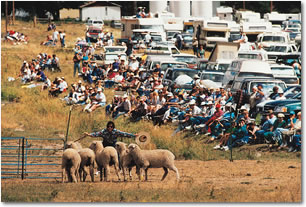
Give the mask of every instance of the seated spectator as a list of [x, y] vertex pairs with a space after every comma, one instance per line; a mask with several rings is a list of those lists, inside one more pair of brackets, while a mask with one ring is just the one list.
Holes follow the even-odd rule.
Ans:
[[91, 103], [90, 103], [85, 107], [84, 111], [86, 111], [90, 113], [91, 112], [95, 110], [99, 107], [105, 106], [106, 102], [106, 98], [101, 88], [96, 88], [95, 91], [96, 89], [95, 95], [92, 96]]
[[128, 114], [130, 114], [131, 110], [131, 104], [128, 98], [128, 96], [129, 95], [125, 94], [124, 93], [123, 100], [119, 105], [114, 108], [113, 114], [113, 118], [116, 119], [121, 115]]

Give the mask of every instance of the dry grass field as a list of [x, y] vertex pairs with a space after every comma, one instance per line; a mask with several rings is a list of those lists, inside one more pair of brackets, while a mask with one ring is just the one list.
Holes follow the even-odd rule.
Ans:
[[[151, 149], [162, 148], [171, 150], [176, 156], [176, 164], [181, 176], [180, 182], [176, 183], [174, 173], [170, 172], [165, 181], [161, 183], [163, 169], [149, 169], [149, 182], [138, 182], [133, 169], [134, 180], [130, 182], [120, 182], [113, 176], [113, 182], [99, 182], [97, 177], [94, 183], [87, 182], [74, 184], [70, 183], [62, 184], [59, 180], [49, 179], [1, 179], [1, 202], [8, 202], [287, 202], [301, 202], [301, 153], [288, 153], [284, 151], [270, 150], [265, 146], [246, 146], [233, 150], [234, 162], [229, 162], [230, 152], [215, 151], [211, 148], [217, 143], [206, 144], [207, 137], [185, 133], [180, 134], [174, 137], [170, 135], [175, 128], [171, 126], [163, 126], [159, 128], [154, 128], [151, 122], [142, 121], [136, 124], [128, 122], [121, 116], [116, 122], [116, 128], [134, 133], [141, 131], [148, 131], [152, 137]], [[17, 136], [51, 138], [64, 138], [66, 134], [69, 107], [57, 98], [50, 98], [46, 91], [41, 92], [39, 88], [24, 89], [19, 79], [13, 82], [8, 82], [7, 77], [17, 78], [21, 65], [24, 60], [30, 61], [40, 53], [56, 54], [60, 59], [62, 73], [46, 73], [51, 80], [58, 76], [64, 76], [69, 85], [79, 80], [73, 76], [72, 50], [77, 37], [84, 37], [85, 27], [83, 23], [61, 23], [57, 25], [58, 30], [65, 30], [67, 47], [63, 49], [59, 46], [53, 47], [40, 46], [40, 42], [46, 39], [47, 33], [47, 24], [39, 24], [34, 28], [32, 23], [18, 21], [8, 28], [24, 33], [31, 39], [27, 45], [12, 45], [2, 41], [1, 48], [1, 137]], [[82, 112], [82, 106], [73, 108], [70, 125], [68, 140], [77, 140], [85, 130], [89, 132], [104, 128], [108, 120], [102, 108], [91, 114]], [[88, 138], [81, 141], [84, 147], [89, 146], [92, 139]], [[107, 101], [110, 102], [113, 90], [106, 90]], [[120, 37], [120, 31], [105, 27], [109, 30], [114, 32], [116, 38]], [[5, 30], [5, 22], [1, 21], [2, 34]], [[134, 141], [130, 139], [123, 139], [127, 144]]]

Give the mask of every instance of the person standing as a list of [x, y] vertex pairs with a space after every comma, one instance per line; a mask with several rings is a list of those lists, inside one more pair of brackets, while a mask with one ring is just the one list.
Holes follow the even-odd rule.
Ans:
[[129, 56], [132, 54], [133, 50], [133, 43], [131, 37], [129, 37], [127, 44], [127, 46], [126, 55]]
[[65, 47], [65, 31], [63, 32], [59, 31], [60, 40], [62, 48], [63, 47]]
[[136, 134], [134, 134], [120, 131], [120, 130], [115, 129], [115, 123], [111, 121], [109, 121], [106, 126], [106, 129], [101, 130], [101, 131], [89, 133], [88, 132], [84, 132], [83, 134], [91, 137], [102, 137], [103, 139], [102, 143], [104, 147], [110, 146], [115, 147], [115, 145], [119, 136], [122, 137], [134, 138], [138, 135]]
[[58, 41], [58, 36], [59, 34], [57, 30], [56, 29], [55, 27], [52, 37], [53, 42], [55, 45]]
[[78, 68], [78, 73], [81, 73], [80, 69], [81, 71], [80, 64], [81, 58], [79, 54], [80, 53], [75, 52], [75, 54], [73, 58], [74, 66], [74, 76], [75, 78], [76, 71]]
[[205, 58], [205, 51], [203, 45], [200, 45], [200, 49], [199, 52], [200, 58], [203, 58], [201, 59]]
[[193, 51], [194, 55], [196, 55], [197, 57], [198, 53], [198, 41], [196, 37], [193, 39], [192, 47], [193, 45]]

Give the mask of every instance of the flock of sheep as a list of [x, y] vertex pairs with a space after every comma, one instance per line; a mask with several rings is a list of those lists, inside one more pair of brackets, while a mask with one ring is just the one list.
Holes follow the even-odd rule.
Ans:
[[[67, 142], [62, 158], [62, 182], [65, 182], [67, 176], [68, 178], [68, 182], [77, 182], [79, 176], [80, 181], [85, 182], [87, 175], [90, 174], [91, 180], [94, 183], [94, 175], [95, 163], [96, 163], [98, 172], [100, 170], [100, 181], [103, 181], [103, 173], [104, 175], [104, 181], [109, 181], [110, 167], [113, 165], [119, 181], [121, 180], [119, 168], [121, 168], [124, 177], [124, 181], [127, 181], [126, 174], [128, 170], [130, 180], [132, 180], [132, 176], [131, 171], [134, 166], [136, 166], [136, 172], [140, 181], [143, 176], [143, 170], [145, 173], [145, 180], [148, 180], [147, 172], [149, 168], [164, 168], [164, 174], [161, 180], [165, 179], [168, 173], [168, 169], [175, 171], [177, 180], [180, 178], [178, 170], [174, 164], [175, 157], [173, 153], [168, 150], [157, 149], [155, 150], [141, 150], [137, 144], [130, 144], [127, 148], [127, 144], [122, 142], [117, 142], [115, 147], [106, 147], [104, 148], [101, 141], [93, 141], [89, 148], [82, 148], [81, 144], [77, 142]], [[118, 158], [119, 153], [120, 163]]]

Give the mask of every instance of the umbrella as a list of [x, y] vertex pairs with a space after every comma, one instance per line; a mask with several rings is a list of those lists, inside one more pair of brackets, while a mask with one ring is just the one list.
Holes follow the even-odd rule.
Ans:
[[186, 75], [181, 75], [177, 77], [174, 82], [178, 85], [180, 85], [191, 84], [191, 83], [193, 80], [190, 76]]
[[201, 79], [200, 84], [206, 88], [211, 88], [216, 89], [220, 87], [215, 82], [208, 79], [204, 79], [206, 80], [202, 80]]

